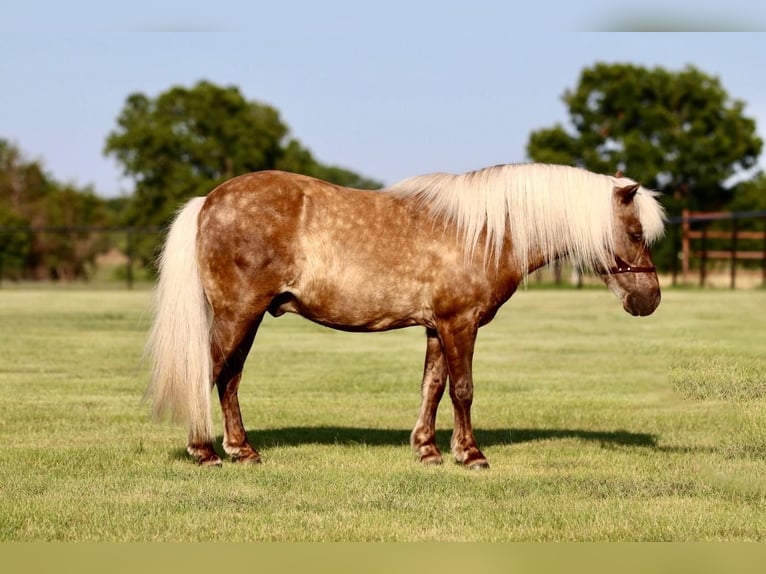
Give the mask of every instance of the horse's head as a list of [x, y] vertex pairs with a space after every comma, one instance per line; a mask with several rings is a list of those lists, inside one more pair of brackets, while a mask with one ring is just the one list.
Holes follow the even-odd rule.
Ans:
[[648, 246], [662, 235], [664, 224], [663, 210], [652, 193], [618, 174], [613, 196], [614, 222], [613, 251], [614, 265], [600, 270], [600, 275], [608, 287], [622, 302], [625, 310], [635, 316], [643, 316], [651, 314], [658, 306], [661, 298], [659, 282]]

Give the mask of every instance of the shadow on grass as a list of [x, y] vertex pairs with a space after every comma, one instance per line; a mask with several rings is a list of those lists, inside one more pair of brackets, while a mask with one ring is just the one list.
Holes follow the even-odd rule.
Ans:
[[[247, 431], [248, 441], [257, 449], [285, 446], [296, 446], [308, 444], [333, 445], [405, 446], [409, 444], [410, 430], [381, 429], [331, 426], [319, 427], [288, 427]], [[511, 445], [539, 441], [574, 439], [597, 443], [606, 448], [625, 447], [639, 447], [666, 450], [658, 445], [656, 435], [630, 432], [625, 430], [605, 431], [596, 431], [577, 429], [545, 429], [513, 428], [511, 429], [475, 429], [475, 435], [479, 446]], [[437, 443], [445, 453], [449, 451], [451, 430], [438, 430], [436, 434]], [[174, 454], [175, 459], [189, 458], [184, 449], [178, 449]], [[215, 442], [215, 449], [222, 455], [222, 437], [218, 436]]]
[[[509, 445], [543, 441], [573, 439], [597, 443], [603, 448], [638, 447], [651, 449], [659, 452], [681, 454], [699, 452], [714, 452], [715, 448], [711, 447], [659, 445], [656, 435], [619, 430], [609, 431], [597, 431], [578, 429], [544, 429], [514, 428], [512, 429], [474, 429], [475, 435], [480, 447], [500, 445]], [[328, 445], [408, 446], [410, 430], [380, 429], [354, 427], [322, 426], [320, 427], [289, 427], [270, 429], [252, 430], [247, 433], [248, 441], [257, 449], [285, 446], [297, 446], [309, 444]], [[451, 430], [437, 430], [436, 441], [443, 452], [448, 453], [451, 434]], [[177, 448], [171, 456], [175, 460], [190, 459], [184, 448]], [[214, 446], [219, 454], [223, 456], [222, 436], [218, 436], [214, 442]]]
[[[374, 446], [387, 445], [409, 445], [410, 430], [378, 429], [334, 426], [330, 427], [289, 427], [248, 431], [248, 439], [255, 447], [290, 446], [306, 444], [335, 444], [348, 445], [361, 444]], [[476, 439], [480, 446], [508, 445], [538, 441], [574, 438], [586, 441], [598, 442], [603, 446], [634, 446], [656, 448], [658, 443], [654, 435], [643, 433], [634, 433], [623, 430], [609, 431], [593, 431], [577, 429], [535, 429], [513, 428], [511, 429], [474, 429]], [[449, 445], [452, 430], [438, 430], [436, 434], [437, 445]]]

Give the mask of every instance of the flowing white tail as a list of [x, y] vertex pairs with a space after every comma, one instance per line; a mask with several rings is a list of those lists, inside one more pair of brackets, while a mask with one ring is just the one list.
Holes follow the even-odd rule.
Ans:
[[155, 317], [147, 345], [147, 351], [152, 364], [151, 378], [147, 391], [152, 400], [152, 411], [155, 417], [162, 418], [169, 417], [173, 420], [185, 424], [189, 433], [189, 445], [212, 441], [212, 427], [210, 399], [212, 380], [209, 330], [210, 326], [209, 307], [201, 284], [196, 254], [197, 219], [206, 198], [198, 197], [189, 201], [178, 213], [169, 231], [159, 262], [160, 273], [155, 298]]

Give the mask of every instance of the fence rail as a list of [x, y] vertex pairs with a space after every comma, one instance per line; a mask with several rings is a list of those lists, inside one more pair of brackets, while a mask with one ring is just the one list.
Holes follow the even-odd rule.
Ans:
[[[673, 243], [674, 249], [673, 270], [673, 286], [678, 283], [678, 259], [676, 255], [680, 254], [682, 283], [689, 283], [692, 260], [699, 260], [699, 285], [705, 286], [708, 276], [708, 260], [729, 260], [730, 288], [735, 290], [738, 268], [737, 261], [761, 261], [762, 286], [766, 287], [766, 231], [756, 231], [741, 228], [743, 221], [763, 221], [766, 226], [766, 211], [732, 212], [693, 212], [685, 209], [680, 217], [670, 218], [668, 223], [673, 225]], [[708, 229], [711, 223], [729, 224], [730, 229]], [[719, 244], [711, 249], [709, 240], [718, 240]], [[680, 250], [678, 244], [678, 231], [679, 227], [681, 231]], [[743, 249], [743, 242], [748, 242], [750, 249]], [[721, 247], [722, 242], [728, 242], [728, 246]], [[693, 229], [693, 224], [699, 228]], [[699, 243], [693, 246], [693, 241]]]

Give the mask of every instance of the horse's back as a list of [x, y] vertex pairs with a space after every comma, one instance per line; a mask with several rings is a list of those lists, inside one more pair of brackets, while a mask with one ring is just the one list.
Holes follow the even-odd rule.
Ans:
[[202, 278], [206, 293], [214, 307], [236, 305], [269, 309], [275, 314], [295, 312], [322, 323], [341, 328], [364, 330], [411, 324], [422, 305], [422, 286], [432, 279], [421, 276], [433, 273], [422, 260], [423, 250], [429, 243], [422, 240], [423, 226], [413, 219], [416, 214], [402, 200], [384, 192], [345, 188], [309, 177], [274, 171], [244, 175], [226, 182], [210, 193], [200, 214], [197, 244]]

